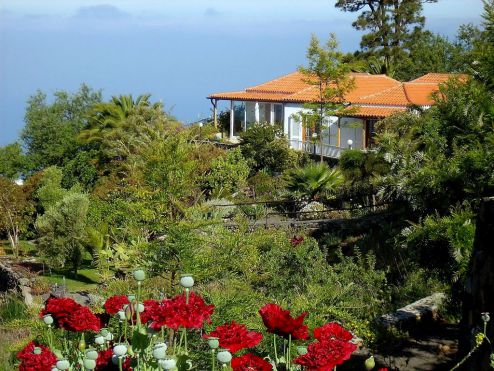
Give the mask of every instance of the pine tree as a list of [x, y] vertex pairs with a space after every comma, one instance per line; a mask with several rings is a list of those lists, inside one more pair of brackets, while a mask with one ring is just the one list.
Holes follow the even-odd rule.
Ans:
[[361, 48], [366, 52], [382, 59], [381, 68], [381, 73], [388, 73], [393, 70], [393, 66], [395, 62], [407, 57], [409, 48], [420, 36], [425, 23], [425, 18], [422, 14], [423, 7], [423, 3], [434, 3], [438, 0], [337, 0], [335, 6], [343, 11], [356, 12], [361, 12], [357, 19], [353, 24], [353, 27], [362, 31], [368, 30], [369, 32], [362, 37], [361, 44]]

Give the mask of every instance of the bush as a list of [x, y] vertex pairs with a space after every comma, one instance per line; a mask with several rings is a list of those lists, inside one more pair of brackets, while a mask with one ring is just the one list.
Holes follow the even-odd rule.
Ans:
[[207, 187], [212, 195], [218, 198], [230, 195], [242, 189], [246, 184], [247, 175], [249, 175], [250, 169], [239, 148], [228, 151], [225, 156], [224, 155], [212, 160], [210, 172], [206, 176], [206, 181]]
[[251, 163], [251, 167], [254, 172], [264, 169], [271, 173], [280, 173], [294, 166], [298, 161], [298, 156], [294, 151], [290, 149], [281, 129], [275, 126], [268, 124], [264, 124], [256, 123], [240, 134], [242, 141], [240, 146], [242, 153], [247, 160]]

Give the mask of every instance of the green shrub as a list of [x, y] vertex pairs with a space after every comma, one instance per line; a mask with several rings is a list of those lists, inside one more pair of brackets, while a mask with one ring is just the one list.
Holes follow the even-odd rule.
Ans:
[[250, 170], [247, 162], [238, 148], [228, 151], [225, 156], [218, 157], [212, 160], [210, 172], [206, 176], [206, 186], [210, 191], [213, 196], [219, 198], [230, 195], [242, 189], [246, 184], [246, 180], [249, 174]]
[[249, 161], [254, 172], [264, 169], [271, 173], [280, 173], [294, 166], [298, 161], [298, 156], [294, 151], [290, 149], [281, 129], [279, 127], [264, 123], [265, 124], [256, 123], [240, 134], [242, 140], [240, 148], [245, 158]]
[[0, 300], [0, 324], [4, 325], [12, 321], [17, 320], [22, 321], [30, 318], [30, 313], [28, 308], [25, 304], [22, 297], [15, 294], [5, 294]]

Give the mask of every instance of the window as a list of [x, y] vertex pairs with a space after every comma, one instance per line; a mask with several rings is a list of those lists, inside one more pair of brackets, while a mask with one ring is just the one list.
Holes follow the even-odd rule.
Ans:
[[281, 104], [274, 104], [274, 123], [277, 124], [283, 123], [283, 105]]

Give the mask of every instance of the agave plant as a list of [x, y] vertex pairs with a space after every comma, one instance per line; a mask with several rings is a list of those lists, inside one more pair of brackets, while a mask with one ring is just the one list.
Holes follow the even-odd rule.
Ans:
[[288, 180], [287, 189], [291, 195], [297, 198], [312, 200], [323, 194], [333, 192], [342, 185], [344, 180], [343, 176], [339, 170], [334, 168], [330, 168], [326, 163], [311, 163], [305, 167], [295, 169], [288, 174]]

